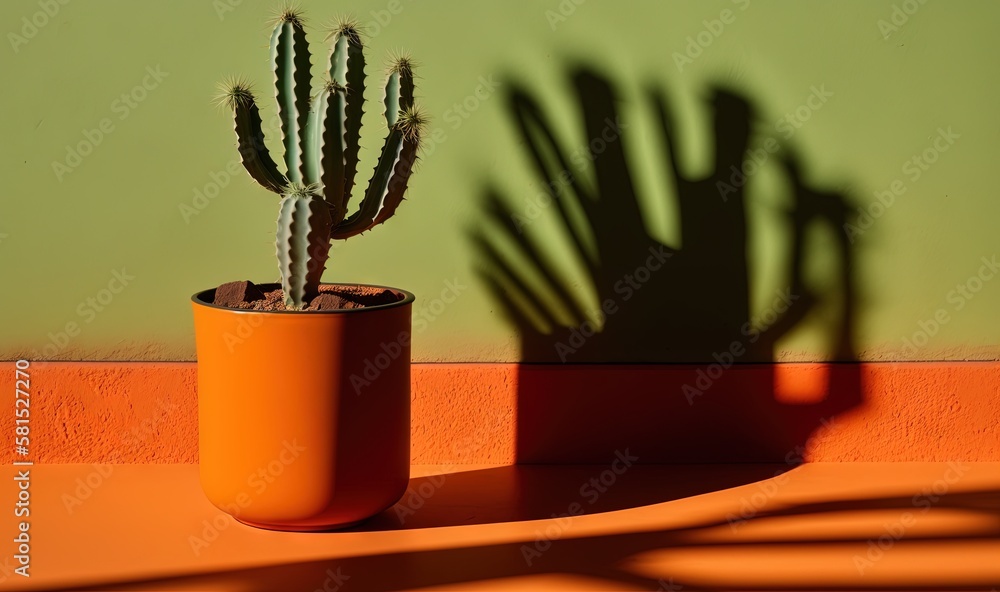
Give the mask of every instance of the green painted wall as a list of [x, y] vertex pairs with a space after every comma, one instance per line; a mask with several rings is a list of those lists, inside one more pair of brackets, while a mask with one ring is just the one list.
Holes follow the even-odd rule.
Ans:
[[[502, 191], [514, 212], [526, 212], [540, 189], [507, 105], [514, 81], [537, 97], [568, 147], [585, 144], [566, 67], [584, 62], [615, 84], [627, 132], [622, 136], [652, 234], [668, 242], [676, 239], [677, 225], [653, 113], [643, 95], [650, 83], [665, 90], [677, 109], [679, 161], [693, 176], [706, 171], [712, 156], [711, 113], [704, 100], [711, 85], [720, 83], [746, 96], [756, 108], [755, 146], [771, 138], [800, 154], [809, 184], [850, 194], [858, 207], [871, 208], [878, 190], [906, 188], [855, 242], [858, 290], [856, 327], [858, 350], [864, 359], [996, 359], [1000, 346], [1000, 279], [984, 282], [971, 300], [951, 291], [979, 273], [982, 259], [1000, 255], [995, 181], [1000, 119], [995, 103], [1000, 85], [991, 68], [1000, 46], [994, 25], [1000, 15], [998, 2], [917, 0], [613, 2], [608, 0], [468, 2], [417, 0], [335, 2], [368, 24], [370, 75], [389, 48], [407, 47], [420, 62], [422, 103], [433, 119], [425, 157], [405, 205], [388, 225], [336, 247], [325, 279], [404, 286], [418, 295], [415, 359], [425, 361], [506, 361], [518, 359], [519, 341], [474, 271], [479, 258], [468, 237], [482, 218], [480, 198], [488, 182]], [[277, 276], [272, 243], [277, 200], [241, 173], [228, 177], [236, 153], [229, 117], [210, 104], [216, 82], [232, 72], [249, 75], [263, 95], [270, 93], [266, 19], [273, 3], [239, 0], [157, 2], [8, 0], [0, 4], [2, 95], [0, 158], [4, 188], [0, 216], [0, 263], [6, 277], [0, 309], [0, 354], [52, 359], [193, 359], [193, 339], [188, 298], [193, 292], [235, 279], [271, 280]], [[764, 311], [783, 284], [778, 271], [789, 240], [780, 230], [788, 183], [774, 157], [748, 183], [753, 310]], [[778, 343], [778, 359], [825, 359], [830, 308], [821, 306]], [[545, 252], [560, 261], [569, 251], [556, 234], [550, 207], [530, 227]], [[906, 352], [901, 347], [941, 308], [948, 318], [923, 347]], [[958, 134], [924, 171], [906, 162], [933, 146], [940, 128]], [[810, 241], [815, 257], [809, 276], [819, 282], [832, 264], [830, 238]], [[90, 305], [123, 269], [128, 284], [105, 305]], [[380, 146], [379, 110], [370, 107], [364, 146]], [[329, 2], [302, 3], [315, 25], [335, 16]], [[430, 306], [451, 281], [464, 288], [452, 304]], [[775, 123], [795, 110], [809, 118], [796, 129]], [[804, 109], [813, 88], [827, 92], [826, 101]], [[197, 206], [198, 192], [210, 197], [186, 220], [180, 206]], [[64, 340], [66, 323], [75, 323], [80, 332]], [[68, 147], [82, 147], [79, 163], [68, 155]], [[582, 286], [578, 270], [568, 265], [567, 275]]]

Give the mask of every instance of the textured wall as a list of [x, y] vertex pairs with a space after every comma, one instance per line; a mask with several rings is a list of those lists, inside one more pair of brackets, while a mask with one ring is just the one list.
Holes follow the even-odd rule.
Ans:
[[[999, 461], [1000, 453], [1000, 363], [871, 363], [851, 366], [848, 380], [841, 373], [846, 365], [788, 364], [732, 367], [706, 388], [698, 380], [698, 366], [519, 366], [502, 364], [416, 364], [413, 369], [412, 412], [412, 456], [414, 463], [505, 464], [516, 462], [603, 463], [625, 448], [641, 462], [729, 462], [747, 460], [792, 463], [802, 461]], [[32, 460], [45, 463], [147, 463], [198, 462], [196, 372], [194, 364], [47, 363], [31, 365], [32, 419]], [[14, 364], [1, 365], [0, 384], [2, 392], [13, 392]], [[0, 439], [13, 441], [13, 421], [0, 423]], [[685, 396], [684, 384], [703, 388], [701, 395]], [[766, 395], [767, 399], [753, 399], [751, 409], [741, 408], [739, 400]], [[14, 459], [8, 449], [3, 462]]]
[[[781, 273], [791, 247], [783, 224], [791, 187], [777, 155], [796, 153], [809, 186], [843, 193], [872, 218], [859, 218], [861, 233], [852, 232], [857, 290], [853, 321], [857, 354], [868, 360], [996, 359], [1000, 348], [1000, 287], [982, 261], [998, 255], [995, 227], [1000, 208], [993, 191], [1000, 116], [993, 101], [1000, 82], [980, 65], [1000, 50], [993, 26], [1000, 14], [1000, 4], [989, 2], [913, 2], [854, 0], [834, 3], [750, 0], [541, 2], [526, 0], [485, 2], [344, 0], [335, 6], [368, 24], [370, 74], [376, 74], [387, 49], [408, 47], [420, 61], [422, 101], [433, 120], [421, 169], [398, 218], [368, 235], [336, 247], [326, 277], [330, 281], [366, 281], [403, 287], [417, 293], [414, 358], [424, 361], [516, 361], [524, 344], [476, 272], [482, 257], [468, 237], [484, 218], [478, 201], [492, 186], [508, 209], [531, 219], [529, 233], [587, 309], [597, 307], [595, 291], [554, 224], [555, 210], [539, 204], [541, 189], [510, 109], [511, 90], [521, 87], [547, 114], [567, 150], [579, 157], [587, 138], [578, 125], [580, 107], [568, 75], [573, 64], [585, 64], [613, 83], [623, 126], [611, 135], [626, 148], [644, 219], [637, 227], [674, 246], [680, 245], [676, 185], [665, 172], [657, 123], [644, 90], [660, 87], [671, 100], [677, 125], [677, 160], [692, 178], [706, 174], [714, 150], [709, 87], [722, 83], [752, 104], [754, 115], [752, 147], [761, 155], [760, 169], [747, 180], [749, 311], [754, 317], [767, 313], [776, 294], [790, 285]], [[268, 94], [265, 21], [272, 2], [182, 0], [170, 2], [49, 2], [49, 15], [36, 0], [8, 0], [0, 8], [7, 47], [0, 49], [0, 68], [12, 82], [4, 88], [0, 169], [6, 197], [0, 205], [0, 264], [8, 276], [0, 310], [0, 359], [192, 360], [193, 343], [188, 296], [230, 279], [272, 280], [276, 274], [272, 245], [276, 201], [232, 166], [235, 154], [230, 118], [210, 105], [215, 83], [230, 73], [248, 74]], [[831, 233], [810, 233], [805, 277], [822, 301], [775, 343], [773, 360], [821, 360], [839, 356], [826, 338], [838, 313], [829, 277]], [[380, 146], [379, 109], [369, 107], [364, 146]], [[335, 15], [327, 2], [303, 1], [314, 26]], [[647, 313], [666, 333], [683, 303]], [[674, 294], [718, 290], [697, 281], [664, 281]], [[573, 159], [570, 172], [585, 184], [593, 180], [589, 162]], [[669, 350], [644, 361], [676, 361]]]

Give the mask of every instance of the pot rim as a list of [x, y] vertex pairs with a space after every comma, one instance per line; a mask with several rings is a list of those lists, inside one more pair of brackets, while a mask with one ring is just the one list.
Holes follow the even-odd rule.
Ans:
[[[318, 310], [305, 311], [293, 310], [262, 310], [233, 308], [216, 304], [203, 298], [206, 294], [213, 293], [217, 288], [213, 288], [197, 292], [190, 298], [195, 305], [223, 310], [237, 314], [252, 314], [303, 315], [346, 314], [354, 314], [377, 311], [407, 305], [415, 301], [415, 297], [411, 292], [393, 287], [373, 284], [359, 283], [329, 282], [322, 282], [321, 285], [327, 285], [349, 287], [366, 287], [386, 289], [399, 294], [404, 297], [396, 302], [352, 309]], [[268, 284], [275, 284], [275, 281]]]

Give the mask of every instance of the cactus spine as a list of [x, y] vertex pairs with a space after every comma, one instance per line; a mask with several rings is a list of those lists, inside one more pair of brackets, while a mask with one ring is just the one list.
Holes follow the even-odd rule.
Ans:
[[346, 20], [336, 26], [327, 39], [332, 39], [327, 80], [313, 97], [310, 72], [311, 58], [300, 11], [286, 8], [277, 18], [269, 43], [286, 173], [281, 173], [265, 145], [261, 119], [255, 99], [248, 82], [238, 79], [226, 83], [223, 98], [233, 112], [241, 161], [254, 182], [281, 196], [276, 235], [276, 249], [286, 308], [300, 311], [317, 295], [332, 239], [344, 239], [360, 234], [389, 219], [401, 203], [416, 160], [424, 118], [414, 107], [414, 87], [411, 63], [406, 57], [395, 57], [388, 72], [383, 99], [385, 119], [389, 130], [377, 165], [356, 211], [348, 217], [346, 208], [354, 189], [360, 151], [360, 132], [364, 110], [365, 66], [362, 41], [355, 24]]

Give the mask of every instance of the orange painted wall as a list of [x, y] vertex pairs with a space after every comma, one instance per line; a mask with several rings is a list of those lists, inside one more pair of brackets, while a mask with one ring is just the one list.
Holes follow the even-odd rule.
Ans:
[[[1000, 363], [871, 363], [854, 365], [795, 364], [737, 366], [726, 370], [703, 394], [685, 397], [685, 386], [695, 385], [703, 366], [561, 366], [498, 364], [417, 364], [413, 366], [412, 455], [414, 463], [433, 463], [606, 462], [617, 449], [627, 448], [644, 463], [665, 462], [789, 461], [801, 457], [811, 461], [999, 461], [1000, 453]], [[197, 463], [196, 366], [190, 363], [36, 363], [31, 364], [31, 460], [47, 463]], [[15, 371], [13, 362], [0, 363], [0, 387], [9, 419], [0, 420], [4, 463], [15, 459], [13, 410]]]

